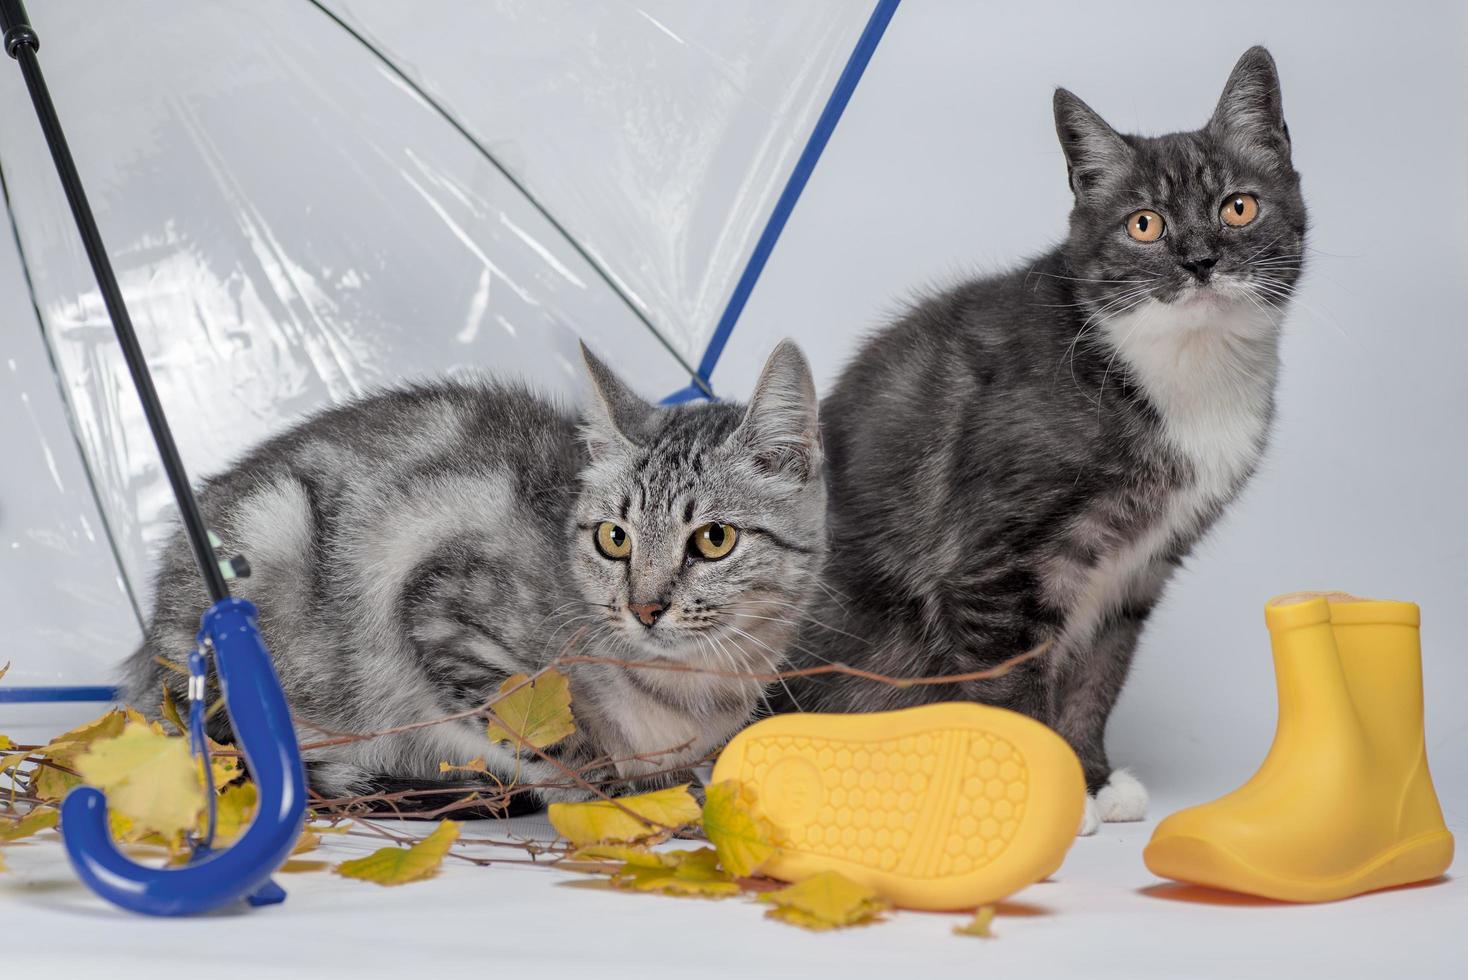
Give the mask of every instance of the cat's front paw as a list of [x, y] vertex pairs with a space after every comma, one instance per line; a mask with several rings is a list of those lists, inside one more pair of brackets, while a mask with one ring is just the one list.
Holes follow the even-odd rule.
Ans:
[[1148, 799], [1147, 791], [1137, 778], [1125, 769], [1117, 769], [1112, 772], [1106, 784], [1102, 786], [1094, 796], [1087, 794], [1078, 836], [1089, 836], [1095, 834], [1103, 822], [1126, 822], [1139, 821], [1145, 818]]

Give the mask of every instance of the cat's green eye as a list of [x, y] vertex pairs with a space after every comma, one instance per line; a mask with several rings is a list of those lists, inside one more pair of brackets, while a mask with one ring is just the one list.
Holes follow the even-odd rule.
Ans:
[[624, 529], [612, 522], [604, 521], [597, 526], [594, 533], [594, 541], [599, 552], [605, 557], [612, 560], [626, 560], [630, 554], [631, 548], [630, 537]]
[[714, 522], [702, 525], [695, 529], [689, 540], [689, 554], [699, 558], [711, 561], [721, 559], [728, 555], [734, 547], [738, 537], [738, 530], [731, 525]]
[[1161, 238], [1165, 229], [1165, 224], [1161, 214], [1149, 209], [1140, 209], [1130, 214], [1126, 220], [1126, 230], [1130, 237], [1139, 242], [1146, 243], [1155, 242]]

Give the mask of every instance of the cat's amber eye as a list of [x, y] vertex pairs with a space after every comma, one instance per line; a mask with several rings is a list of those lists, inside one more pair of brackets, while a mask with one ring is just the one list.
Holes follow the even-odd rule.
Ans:
[[1162, 237], [1165, 226], [1164, 220], [1160, 214], [1150, 209], [1141, 209], [1130, 214], [1126, 220], [1126, 229], [1130, 237], [1139, 242], [1147, 243], [1154, 242]]
[[1258, 214], [1259, 207], [1257, 199], [1253, 195], [1245, 193], [1238, 193], [1226, 200], [1221, 210], [1221, 218], [1225, 224], [1234, 227], [1242, 227], [1254, 221]]
[[597, 526], [594, 533], [594, 538], [597, 549], [605, 557], [612, 560], [626, 560], [630, 554], [631, 548], [630, 537], [624, 529], [614, 523], [604, 521]]
[[689, 551], [691, 555], [710, 561], [724, 558], [733, 550], [738, 537], [738, 530], [731, 525], [714, 522], [702, 525], [695, 529], [689, 541]]

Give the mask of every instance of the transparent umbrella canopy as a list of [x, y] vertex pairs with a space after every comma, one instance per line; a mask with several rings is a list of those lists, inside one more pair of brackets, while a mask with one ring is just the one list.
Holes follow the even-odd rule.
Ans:
[[[245, 447], [314, 409], [408, 377], [484, 371], [523, 379], [569, 400], [577, 395], [576, 342], [584, 338], [651, 398], [712, 394], [711, 371], [765, 254], [896, 2], [656, 2], [260, 0], [195, 4], [55, 0], [33, 10], [54, 97], [185, 461], [196, 477], [218, 470]], [[17, 72], [0, 74], [0, 167], [14, 240], [0, 245], [0, 314], [17, 398], [3, 427], [13, 463], [0, 480], [0, 537], [7, 587], [0, 610], [11, 622], [17, 670], [5, 687], [101, 681], [136, 640], [149, 597], [149, 558], [170, 530], [174, 506]]]

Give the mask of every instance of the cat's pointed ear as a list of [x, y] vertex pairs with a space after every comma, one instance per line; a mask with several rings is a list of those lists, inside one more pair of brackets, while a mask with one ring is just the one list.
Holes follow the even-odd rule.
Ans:
[[593, 398], [583, 414], [582, 434], [593, 457], [599, 457], [610, 451], [631, 446], [637, 443], [645, 421], [655, 409], [629, 389], [614, 372], [582, 343], [580, 349], [593, 390]]
[[1082, 100], [1064, 88], [1057, 88], [1052, 101], [1057, 135], [1066, 159], [1070, 186], [1077, 199], [1081, 198], [1110, 174], [1120, 169], [1129, 161], [1132, 151], [1128, 143]]
[[1207, 129], [1237, 141], [1251, 149], [1266, 151], [1288, 159], [1292, 142], [1283, 116], [1280, 83], [1274, 59], [1263, 46], [1254, 46], [1244, 53], [1233, 68]]
[[780, 342], [767, 359], [747, 408], [744, 418], [734, 436], [753, 457], [756, 466], [767, 475], [788, 477], [804, 482], [818, 475], [822, 459], [816, 390], [808, 363], [796, 344], [788, 339]]

